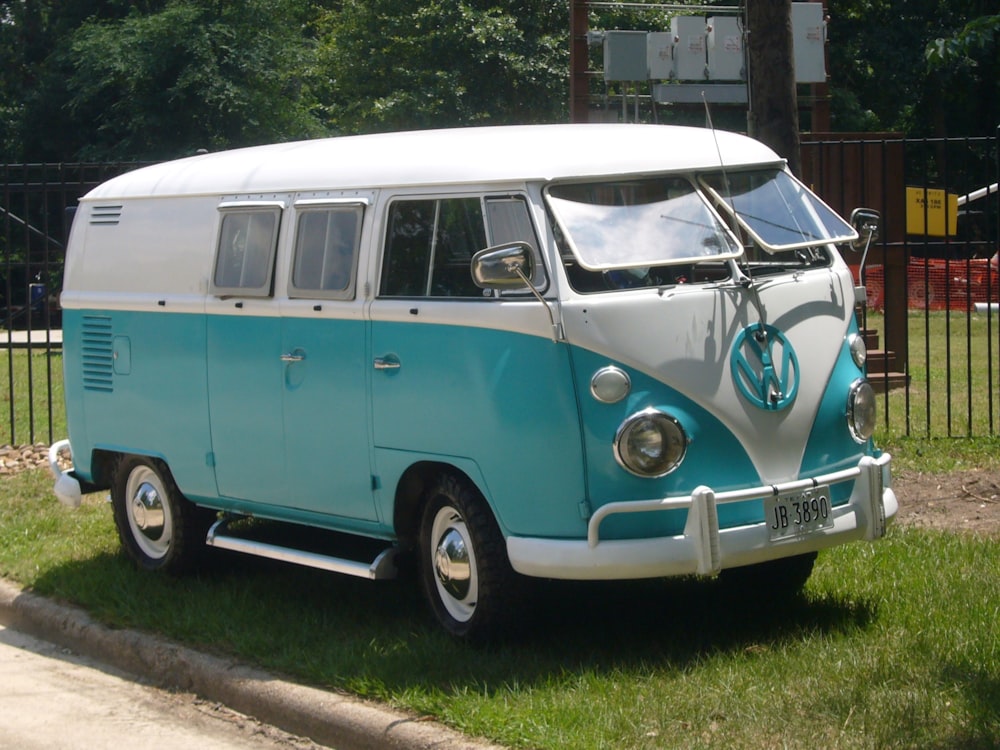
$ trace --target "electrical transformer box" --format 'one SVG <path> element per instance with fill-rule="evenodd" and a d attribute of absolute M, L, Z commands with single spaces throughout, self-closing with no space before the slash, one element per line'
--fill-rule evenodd
<path fill-rule="evenodd" d="M 739 21 L 735 16 L 715 16 L 707 19 L 707 56 L 708 78 L 712 80 L 745 80 L 744 46 Z"/>
<path fill-rule="evenodd" d="M 826 83 L 826 74 L 824 50 L 825 38 L 825 26 L 822 3 L 792 2 L 792 15 L 793 54 L 795 77 L 796 83 Z"/>
<path fill-rule="evenodd" d="M 604 62 L 604 81 L 647 81 L 647 33 L 643 31 L 615 31 L 605 31 L 603 44 Z"/>
<path fill-rule="evenodd" d="M 673 53 L 675 65 L 674 70 L 674 77 L 679 80 L 706 80 L 706 30 L 704 18 L 689 16 L 678 16 L 671 19 L 671 33 L 673 37 Z"/>
<path fill-rule="evenodd" d="M 647 58 L 648 76 L 650 80 L 664 80 L 674 77 L 673 70 L 674 63 L 673 58 L 673 34 L 669 32 L 649 32 L 647 36 Z"/>

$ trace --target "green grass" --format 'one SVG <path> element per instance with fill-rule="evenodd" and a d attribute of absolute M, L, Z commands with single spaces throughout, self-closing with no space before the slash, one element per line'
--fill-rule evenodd
<path fill-rule="evenodd" d="M 48 596 L 80 604 L 105 623 L 160 633 L 198 648 L 234 656 L 313 684 L 350 692 L 437 717 L 458 729 L 518 748 L 992 748 L 1000 745 L 1000 545 L 993 539 L 894 528 L 882 542 L 853 544 L 823 553 L 803 598 L 777 607 L 739 605 L 710 582 L 685 580 L 594 584 L 545 583 L 536 588 L 528 635 L 493 649 L 475 649 L 449 640 L 431 620 L 412 580 L 373 583 L 219 552 L 199 575 L 175 579 L 136 571 L 119 553 L 109 506 L 94 495 L 76 512 L 62 507 L 51 497 L 49 476 L 39 470 L 0 480 L 0 574 Z"/>

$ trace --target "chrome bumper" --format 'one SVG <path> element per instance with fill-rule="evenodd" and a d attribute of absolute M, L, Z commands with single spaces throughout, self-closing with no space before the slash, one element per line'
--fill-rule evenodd
<path fill-rule="evenodd" d="M 48 454 L 49 468 L 55 479 L 54 492 L 59 501 L 64 505 L 71 508 L 78 508 L 82 501 L 82 490 L 80 482 L 73 475 L 72 469 L 68 470 L 61 470 L 59 463 L 59 455 L 61 451 L 67 451 L 72 455 L 70 444 L 68 440 L 61 440 L 51 445 Z"/>
<path fill-rule="evenodd" d="M 587 540 L 548 539 L 512 536 L 507 539 L 507 552 L 514 570 L 528 576 L 586 580 L 640 578 L 696 574 L 713 575 L 723 568 L 746 565 L 813 551 L 860 539 L 874 540 L 884 535 L 887 521 L 896 514 L 899 505 L 890 485 L 890 454 L 884 454 L 878 458 L 864 457 L 856 467 L 838 472 L 779 484 L 717 493 L 707 486 L 698 487 L 690 496 L 657 500 L 611 503 L 601 506 L 589 519 Z M 848 503 L 833 508 L 834 526 L 772 543 L 766 522 L 719 530 L 717 511 L 718 504 L 762 498 L 769 495 L 807 489 L 819 484 L 830 485 L 856 480 Z M 677 536 L 630 540 L 600 540 L 600 524 L 610 515 L 686 508 L 688 515 L 683 533 Z"/>

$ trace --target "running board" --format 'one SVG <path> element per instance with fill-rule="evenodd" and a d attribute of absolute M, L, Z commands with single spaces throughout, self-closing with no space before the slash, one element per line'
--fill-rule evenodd
<path fill-rule="evenodd" d="M 382 551 L 370 564 L 358 561 L 330 556 L 222 534 L 228 520 L 224 518 L 215 522 L 208 532 L 206 542 L 208 546 L 237 552 L 342 574 L 374 580 L 392 579 L 396 577 L 395 555 L 396 551 L 393 546 Z"/>

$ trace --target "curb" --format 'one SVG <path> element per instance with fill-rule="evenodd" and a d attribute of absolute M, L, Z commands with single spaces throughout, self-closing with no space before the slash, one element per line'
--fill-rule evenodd
<path fill-rule="evenodd" d="M 40 638 L 148 680 L 151 684 L 193 693 L 286 731 L 339 750 L 500 750 L 499 746 L 475 740 L 429 720 L 352 697 L 288 682 L 262 670 L 227 659 L 204 654 L 162 638 L 128 629 L 116 630 L 100 624 L 79 608 L 63 605 L 25 591 L 9 581 L 0 578 L 0 624 Z"/>

